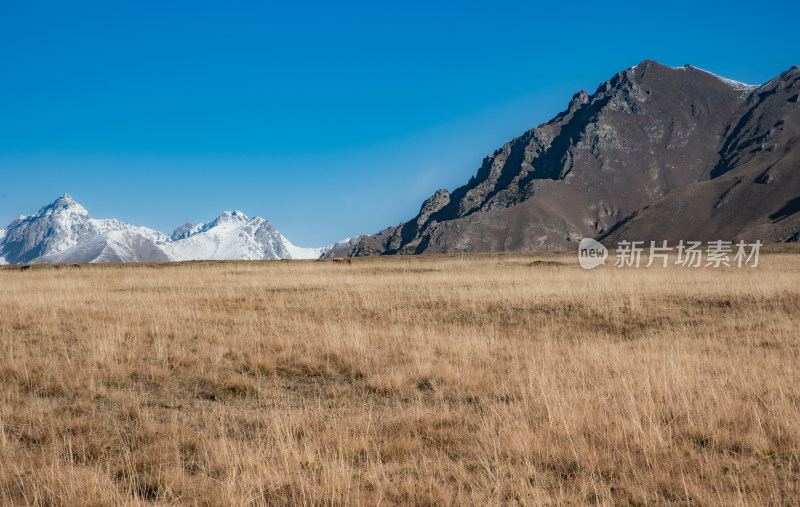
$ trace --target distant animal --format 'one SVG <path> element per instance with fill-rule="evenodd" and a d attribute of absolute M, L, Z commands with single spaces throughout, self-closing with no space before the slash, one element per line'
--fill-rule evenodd
<path fill-rule="evenodd" d="M 24 271 L 29 270 L 31 266 L 29 265 L 22 265 L 19 267 L 20 271 Z"/>
<path fill-rule="evenodd" d="M 334 258 L 331 260 L 335 263 L 342 264 L 351 264 L 351 259 L 349 258 Z"/>

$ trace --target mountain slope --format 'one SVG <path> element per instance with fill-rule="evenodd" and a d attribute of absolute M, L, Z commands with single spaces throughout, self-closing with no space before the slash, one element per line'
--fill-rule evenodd
<path fill-rule="evenodd" d="M 139 231 L 135 229 L 109 231 L 86 241 L 81 242 L 69 249 L 36 258 L 30 262 L 35 263 L 48 263 L 123 262 L 166 262 L 174 260 L 165 253 L 160 245 L 149 239 Z"/>
<path fill-rule="evenodd" d="M 765 142 L 783 146 L 798 131 L 794 121 L 779 122 L 763 116 L 758 105 L 770 100 L 776 115 L 797 116 L 796 103 L 778 98 L 769 83 L 783 82 L 796 72 L 796 67 L 759 88 L 731 81 L 690 66 L 671 68 L 649 60 L 615 75 L 590 95 L 582 91 L 573 97 L 567 109 L 554 119 L 528 131 L 485 158 L 479 171 L 467 184 L 451 192 L 440 190 L 425 202 L 415 219 L 364 238 L 351 247 L 331 251 L 328 256 L 468 251 L 539 250 L 573 249 L 582 237 L 596 237 L 607 234 L 623 220 L 656 201 L 697 182 L 717 179 L 752 159 L 751 150 Z"/>
<path fill-rule="evenodd" d="M 692 184 L 657 201 L 645 209 L 640 210 L 602 238 L 610 244 L 626 238 L 648 241 L 691 239 L 736 239 L 770 241 L 800 241 L 800 102 L 800 67 L 795 67 L 753 91 L 744 107 L 746 111 L 735 125 L 731 125 L 720 153 L 721 158 L 712 171 L 712 179 Z"/>

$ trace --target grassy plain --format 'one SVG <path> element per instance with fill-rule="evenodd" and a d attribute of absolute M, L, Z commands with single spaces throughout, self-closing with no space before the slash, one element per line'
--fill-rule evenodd
<path fill-rule="evenodd" d="M 353 259 L 351 264 L 314 261 L 258 262 L 203 262 L 166 265 L 99 265 L 0 269 L 0 504 L 64 505 L 172 503 L 210 505 L 315 504 L 610 504 L 797 504 L 800 493 L 800 254 L 789 246 L 761 256 L 759 268 L 579 269 L 575 254 L 521 254 Z"/>

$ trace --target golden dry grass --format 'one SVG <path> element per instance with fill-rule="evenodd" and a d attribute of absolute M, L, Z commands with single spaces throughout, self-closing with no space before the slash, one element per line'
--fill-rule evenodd
<path fill-rule="evenodd" d="M 573 503 L 666 504 L 796 504 L 800 495 L 800 256 L 785 251 L 764 255 L 757 269 L 579 269 L 574 255 L 447 256 L 355 259 L 349 266 L 330 262 L 214 262 L 165 265 L 116 265 L 0 270 L 0 504 L 50 505 L 177 503 L 220 505 L 269 504 L 529 504 Z"/>

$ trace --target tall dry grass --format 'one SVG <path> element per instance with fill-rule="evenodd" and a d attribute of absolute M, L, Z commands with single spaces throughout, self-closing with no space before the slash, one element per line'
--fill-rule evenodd
<path fill-rule="evenodd" d="M 245 262 L 91 266 L 0 270 L 0 504 L 48 505 L 175 503 L 222 505 L 307 503 L 320 504 L 504 504 L 583 503 L 796 504 L 800 495 L 800 257 L 794 253 L 763 255 L 757 269 L 579 269 L 573 255 L 523 255 L 357 259 L 349 266 L 327 262 Z"/>

